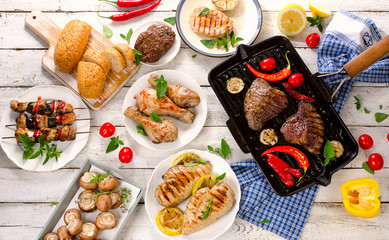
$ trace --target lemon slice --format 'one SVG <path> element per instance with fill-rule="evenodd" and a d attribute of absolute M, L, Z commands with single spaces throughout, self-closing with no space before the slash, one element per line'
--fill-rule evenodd
<path fill-rule="evenodd" d="M 163 208 L 158 214 L 156 220 L 157 225 L 160 230 L 164 233 L 168 235 L 175 236 L 181 234 L 184 218 L 184 214 L 180 209 L 176 208 Z"/>
<path fill-rule="evenodd" d="M 330 16 L 333 13 L 323 6 L 318 4 L 311 1 L 308 1 L 309 9 L 311 10 L 313 19 L 314 18 L 318 18 L 316 17 L 318 16 L 322 18 Z"/>
<path fill-rule="evenodd" d="M 197 162 L 196 160 L 201 158 L 196 154 L 188 152 L 187 152 L 180 155 L 173 161 L 172 166 L 173 166 L 186 163 L 193 162 Z"/>
<path fill-rule="evenodd" d="M 304 9 L 299 5 L 295 3 L 290 3 L 292 4 L 288 4 L 281 9 L 278 14 L 277 21 L 277 25 L 280 31 L 286 35 L 289 36 L 293 36 L 297 35 L 302 32 L 305 28 L 307 24 L 306 13 Z"/>
<path fill-rule="evenodd" d="M 217 176 L 212 174 L 205 174 L 207 175 L 203 175 L 200 179 L 198 179 L 193 187 L 192 192 L 192 196 L 194 196 L 197 190 L 204 187 L 210 187 L 208 188 L 214 187 Z"/>

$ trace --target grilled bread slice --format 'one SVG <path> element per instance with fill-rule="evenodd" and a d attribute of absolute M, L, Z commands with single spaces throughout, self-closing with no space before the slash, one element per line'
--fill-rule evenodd
<path fill-rule="evenodd" d="M 91 98 L 95 99 L 99 98 L 104 86 L 106 79 L 106 75 L 101 67 L 95 63 L 89 62 L 79 61 L 77 69 L 77 84 L 80 95 L 86 98 Z"/>
<path fill-rule="evenodd" d="M 92 49 L 88 48 L 85 52 L 83 56 L 81 61 L 90 62 L 94 63 L 100 66 L 104 71 L 107 74 L 111 68 L 108 61 L 103 57 L 102 53 L 96 51 Z"/>
<path fill-rule="evenodd" d="M 128 45 L 128 44 L 121 43 L 114 46 L 114 48 L 120 52 L 123 56 L 125 60 L 126 64 L 126 67 L 130 67 L 133 63 L 135 58 L 135 55 L 133 51 Z"/>
<path fill-rule="evenodd" d="M 122 54 L 116 49 L 112 47 L 108 48 L 103 51 L 103 55 L 108 62 L 110 63 L 111 69 L 113 72 L 118 73 L 122 71 L 125 68 L 126 64 L 125 60 Z"/>
<path fill-rule="evenodd" d="M 211 10 L 207 15 L 199 17 L 199 14 L 207 7 L 200 7 L 195 9 L 194 9 L 190 16 L 189 22 L 193 31 L 202 35 L 210 37 L 223 37 L 225 34 L 233 29 L 233 21 L 227 16 L 223 13 L 217 10 Z"/>

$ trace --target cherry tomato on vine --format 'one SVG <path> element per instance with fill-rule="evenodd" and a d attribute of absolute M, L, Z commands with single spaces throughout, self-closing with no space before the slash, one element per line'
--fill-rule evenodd
<path fill-rule="evenodd" d="M 372 137 L 366 134 L 364 134 L 359 137 L 358 142 L 361 148 L 365 150 L 370 149 L 373 145 L 373 141 Z"/>
<path fill-rule="evenodd" d="M 317 33 L 312 33 L 308 35 L 306 39 L 306 43 L 310 48 L 314 48 L 315 47 L 319 44 L 320 40 L 320 35 Z"/>
<path fill-rule="evenodd" d="M 293 88 L 299 88 L 304 82 L 304 76 L 300 73 L 296 73 L 294 74 L 293 74 L 289 77 L 288 82 Z"/>
<path fill-rule="evenodd" d="M 276 63 L 274 59 L 272 58 L 265 58 L 267 59 L 263 59 L 260 63 L 260 68 L 265 71 L 271 71 L 275 69 Z"/>
<path fill-rule="evenodd" d="M 127 147 L 124 147 L 120 150 L 119 155 L 119 160 L 123 163 L 128 163 L 132 160 L 133 156 L 133 152 L 132 152 L 131 148 Z"/>
<path fill-rule="evenodd" d="M 101 136 L 105 138 L 110 137 L 114 134 L 115 130 L 115 126 L 108 122 L 107 122 L 105 123 L 101 126 L 101 127 L 99 132 Z"/>
<path fill-rule="evenodd" d="M 375 171 L 382 169 L 384 162 L 383 158 L 380 154 L 376 153 L 374 153 L 370 155 L 368 159 L 368 164 L 371 169 Z"/>

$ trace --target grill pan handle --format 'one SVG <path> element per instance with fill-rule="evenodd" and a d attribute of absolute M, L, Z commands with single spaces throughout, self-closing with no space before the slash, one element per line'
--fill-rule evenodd
<path fill-rule="evenodd" d="M 230 119 L 226 122 L 228 128 L 230 131 L 235 140 L 242 151 L 242 152 L 246 153 L 250 153 L 250 152 L 240 133 L 239 132 L 237 125 Z"/>
<path fill-rule="evenodd" d="M 361 72 L 386 55 L 389 51 L 389 35 L 384 38 L 372 46 L 367 49 L 359 55 L 344 65 L 343 67 L 346 71 L 351 79 L 352 78 L 353 78 Z"/>

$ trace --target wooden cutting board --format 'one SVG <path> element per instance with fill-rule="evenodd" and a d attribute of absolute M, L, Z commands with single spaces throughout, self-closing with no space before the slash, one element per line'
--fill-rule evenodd
<path fill-rule="evenodd" d="M 47 71 L 63 84 L 68 87 L 83 99 L 86 104 L 93 110 L 101 110 L 113 97 L 133 76 L 140 68 L 133 63 L 131 67 L 126 67 L 123 71 L 117 74 L 110 71 L 107 76 L 103 91 L 98 99 L 85 98 L 80 95 L 77 86 L 77 74 L 75 70 L 69 73 L 63 73 L 58 70 L 54 63 L 54 51 L 56 43 L 62 31 L 63 30 L 40 11 L 33 11 L 26 16 L 25 21 L 26 25 L 41 37 L 49 43 L 49 47 L 42 59 L 42 65 Z M 101 52 L 105 49 L 114 45 L 111 42 L 101 34 L 92 28 L 86 48 L 90 48 L 97 51 Z"/>

